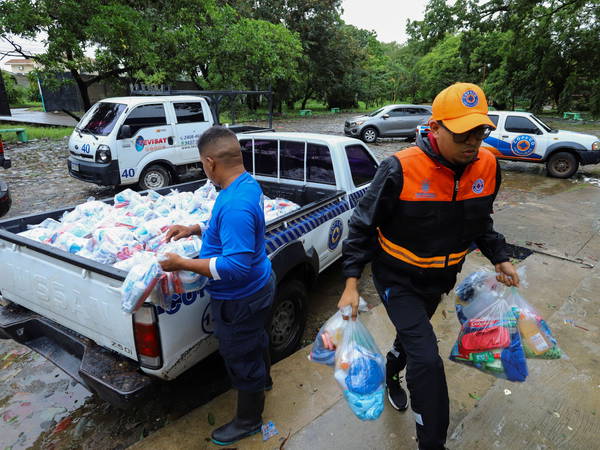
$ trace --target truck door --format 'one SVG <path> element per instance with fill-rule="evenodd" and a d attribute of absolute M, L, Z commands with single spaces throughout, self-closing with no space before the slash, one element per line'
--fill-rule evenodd
<path fill-rule="evenodd" d="M 179 102 L 173 102 L 173 104 L 176 120 L 175 127 L 175 131 L 178 147 L 177 152 L 181 163 L 184 164 L 199 162 L 199 155 L 197 145 L 198 139 L 203 132 L 211 126 L 211 122 L 206 119 L 212 117 L 207 113 L 208 105 L 201 101 L 191 101 Z"/>
<path fill-rule="evenodd" d="M 130 111 L 123 124 L 129 126 L 131 130 L 131 137 L 125 138 L 118 136 L 117 141 L 120 174 L 122 184 L 130 184 L 137 181 L 145 165 L 140 163 L 152 153 L 152 159 L 162 158 L 171 161 L 174 142 L 173 126 L 168 123 L 163 103 L 156 103 L 137 106 Z"/>
<path fill-rule="evenodd" d="M 503 153 L 507 157 L 514 159 L 529 160 L 541 160 L 544 156 L 547 144 L 547 137 L 542 129 L 527 117 L 518 115 L 507 115 L 503 127 L 500 131 L 500 137 L 503 143 Z"/>

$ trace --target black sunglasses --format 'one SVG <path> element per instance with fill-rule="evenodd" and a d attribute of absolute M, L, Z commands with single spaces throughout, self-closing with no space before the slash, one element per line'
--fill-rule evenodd
<path fill-rule="evenodd" d="M 475 128 L 464 133 L 455 133 L 450 130 L 444 125 L 442 121 L 438 121 L 439 125 L 449 132 L 453 137 L 454 143 L 465 143 L 471 135 L 477 140 L 482 140 L 488 137 L 493 129 L 490 126 L 484 125 Z"/>

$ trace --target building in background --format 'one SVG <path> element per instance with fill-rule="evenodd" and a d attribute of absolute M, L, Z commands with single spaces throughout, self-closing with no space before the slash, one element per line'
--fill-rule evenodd
<path fill-rule="evenodd" d="M 15 74 L 26 74 L 32 71 L 36 68 L 36 64 L 33 60 L 29 59 L 12 59 L 5 62 L 4 64 L 9 67 L 9 71 Z"/>

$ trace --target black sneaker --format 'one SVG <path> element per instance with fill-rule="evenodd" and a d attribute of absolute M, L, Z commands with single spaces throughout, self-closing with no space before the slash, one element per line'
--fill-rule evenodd
<path fill-rule="evenodd" d="M 401 387 L 400 382 L 401 377 L 394 375 L 390 381 L 388 378 L 387 383 L 388 399 L 390 403 L 393 408 L 399 411 L 403 411 L 407 409 L 408 405 L 408 399 L 405 390 Z"/>

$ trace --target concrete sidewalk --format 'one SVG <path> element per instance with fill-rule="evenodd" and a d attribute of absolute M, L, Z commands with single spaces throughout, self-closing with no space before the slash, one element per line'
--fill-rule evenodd
<path fill-rule="evenodd" d="M 8 122 L 41 125 L 74 127 L 77 123 L 75 119 L 68 115 L 62 112 L 54 112 L 30 111 L 25 108 L 18 108 L 14 109 L 11 109 L 11 116 L 0 116 L 0 122 Z"/>
<path fill-rule="evenodd" d="M 599 255 L 598 215 L 600 200 L 600 189 L 587 187 L 548 198 L 547 203 L 515 211 L 504 210 L 496 218 L 498 229 L 506 232 L 512 242 L 533 239 L 532 248 L 543 241 L 547 254 L 534 254 L 521 263 L 527 267 L 529 287 L 521 290 L 524 297 L 546 318 L 567 358 L 559 360 L 528 360 L 529 376 L 525 383 L 513 383 L 490 376 L 446 359 L 460 329 L 454 313 L 454 299 L 450 296 L 443 299 L 432 321 L 439 340 L 440 353 L 444 361 L 449 389 L 451 414 L 447 446 L 452 449 L 482 449 L 493 448 L 516 449 L 599 449 L 600 420 L 600 268 L 578 263 L 578 258 L 589 262 Z M 263 443 L 258 435 L 231 446 L 239 449 L 416 449 L 414 417 L 410 410 L 400 414 L 387 405 L 381 417 L 375 422 L 361 422 L 351 412 L 333 378 L 332 369 L 306 360 L 309 349 L 305 348 L 273 367 L 274 388 L 267 396 L 264 420 L 274 422 L 281 434 Z M 212 429 L 230 420 L 234 410 L 235 395 L 230 391 L 134 445 L 135 449 L 194 449 L 219 448 L 208 441 Z M 360 316 L 374 336 L 381 350 L 385 352 L 393 340 L 393 329 L 382 306 Z M 469 255 L 461 276 L 465 276 L 480 266 L 490 264 L 476 251 Z M 209 415 L 215 418 L 215 426 L 209 425 Z"/>

